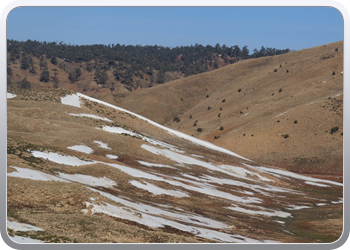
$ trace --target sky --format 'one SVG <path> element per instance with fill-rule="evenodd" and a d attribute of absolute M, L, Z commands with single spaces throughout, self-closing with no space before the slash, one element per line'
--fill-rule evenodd
<path fill-rule="evenodd" d="M 61 42 L 74 45 L 109 44 L 142 45 L 158 45 L 166 47 L 186 46 L 198 44 L 215 46 L 217 44 L 229 46 L 237 45 L 241 47 L 247 45 L 249 50 L 258 49 L 262 46 L 280 49 L 288 48 L 294 50 L 299 50 L 343 40 L 343 18 L 339 11 L 331 7 L 20 7 L 11 11 L 7 19 L 7 38 L 22 41 L 31 40 L 51 42 Z"/>

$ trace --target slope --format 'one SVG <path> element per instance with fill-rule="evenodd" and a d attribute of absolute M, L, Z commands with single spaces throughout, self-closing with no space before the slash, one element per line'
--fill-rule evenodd
<path fill-rule="evenodd" d="M 330 44 L 277 56 L 241 61 L 214 71 L 174 81 L 160 86 L 123 96 L 106 97 L 96 94 L 97 98 L 104 99 L 140 114 L 160 123 L 188 134 L 208 141 L 259 162 L 265 164 L 282 166 L 292 171 L 312 174 L 323 174 L 325 178 L 337 179 L 342 177 L 343 87 L 343 42 L 338 42 Z"/>
<path fill-rule="evenodd" d="M 235 153 L 162 126 L 144 117 L 93 98 L 68 90 L 28 90 L 12 89 L 8 95 L 8 136 L 7 181 L 8 232 L 16 240 L 26 241 L 26 237 L 47 242 L 229 242 L 244 243 L 289 242 L 332 242 L 341 235 L 342 222 L 342 183 L 329 181 L 296 174 L 276 168 L 265 167 Z M 298 233 L 304 213 L 309 215 L 310 226 L 307 232 Z M 335 227 L 319 233 L 324 217 L 333 222 Z"/>

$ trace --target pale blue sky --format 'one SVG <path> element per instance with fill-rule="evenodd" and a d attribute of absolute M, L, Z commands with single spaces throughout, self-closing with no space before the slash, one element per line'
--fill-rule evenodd
<path fill-rule="evenodd" d="M 67 44 L 82 45 L 94 44 L 157 45 L 173 47 L 198 44 L 206 45 L 225 44 L 229 46 L 237 45 L 241 47 L 247 45 L 251 52 L 255 48 L 259 49 L 263 46 L 281 49 L 288 48 L 296 50 L 317 46 L 343 40 L 343 21 L 340 11 L 330 7 L 19 7 L 10 12 L 7 22 L 7 38 L 21 41 L 32 40 L 52 42 L 63 42 Z"/>

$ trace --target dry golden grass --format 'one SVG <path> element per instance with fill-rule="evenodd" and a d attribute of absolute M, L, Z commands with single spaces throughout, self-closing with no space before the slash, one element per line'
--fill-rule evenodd
<path fill-rule="evenodd" d="M 284 228 L 272 218 L 260 215 L 254 216 L 228 209 L 234 201 L 163 182 L 129 175 L 123 168 L 128 168 L 159 176 L 173 181 L 180 177 L 189 186 L 195 186 L 189 178 L 184 178 L 183 173 L 199 179 L 206 175 L 242 182 L 240 184 L 256 184 L 255 180 L 240 179 L 221 172 L 209 170 L 204 167 L 190 164 L 179 166 L 175 161 L 140 148 L 144 144 L 152 145 L 134 136 L 112 134 L 99 129 L 103 125 L 118 126 L 173 145 L 186 151 L 183 155 L 189 156 L 193 154 L 204 156 L 199 160 L 216 165 L 243 166 L 240 159 L 196 145 L 188 141 L 181 139 L 131 115 L 90 101 L 84 101 L 80 108 L 60 104 L 60 97 L 70 92 L 59 90 L 30 90 L 15 92 L 18 97 L 8 100 L 7 110 L 8 114 L 8 148 L 7 169 L 8 173 L 14 172 L 13 166 L 27 168 L 40 171 L 57 176 L 57 172 L 69 174 L 78 174 L 89 175 L 97 178 L 106 177 L 117 183 L 114 187 L 97 187 L 90 189 L 79 183 L 36 181 L 22 178 L 8 177 L 7 202 L 9 218 L 35 225 L 44 229 L 47 234 L 54 235 L 59 240 L 66 236 L 68 242 L 126 242 L 130 243 L 135 242 L 215 242 L 172 227 L 153 228 L 134 222 L 99 213 L 93 215 L 83 213 L 81 209 L 92 209 L 85 204 L 91 201 L 92 196 L 95 200 L 94 204 L 110 204 L 118 207 L 123 205 L 102 195 L 97 191 L 103 191 L 126 200 L 160 208 L 166 207 L 166 211 L 182 214 L 193 215 L 218 221 L 235 227 L 218 229 L 223 233 L 231 233 L 258 240 L 272 239 L 284 242 L 316 242 L 317 237 L 309 238 L 302 234 L 295 236 L 284 232 L 300 225 L 296 222 Z M 215 190 L 239 197 L 243 196 L 242 191 L 251 192 L 244 196 L 261 198 L 261 206 L 267 209 L 283 210 L 288 204 L 314 203 L 320 200 L 337 201 L 341 196 L 342 187 L 331 186 L 331 188 L 311 187 L 302 181 L 283 179 L 267 174 L 260 174 L 274 181 L 272 186 L 290 188 L 293 192 L 282 193 L 284 198 L 280 200 L 240 186 L 210 182 L 210 186 Z M 290 120 L 280 120 L 280 126 L 269 130 L 270 122 L 256 111 L 257 123 L 246 121 L 245 129 L 256 129 L 254 139 L 260 139 L 255 143 L 246 144 L 252 153 L 260 148 L 252 147 L 278 129 L 284 130 L 310 122 L 308 116 L 298 116 L 298 123 L 294 124 L 294 115 L 303 114 L 304 110 L 312 113 L 316 103 L 302 107 L 297 105 L 289 112 Z M 81 166 L 70 166 L 56 163 L 47 159 L 33 157 L 30 152 L 34 150 L 54 152 L 63 155 L 72 155 L 81 159 L 98 161 L 94 164 Z M 130 183 L 131 179 L 143 183 L 147 182 L 168 190 L 176 190 L 186 192 L 190 196 L 181 198 L 168 195 L 156 195 L 148 191 L 136 187 Z M 232 145 L 234 126 L 224 124 L 218 141 L 228 148 Z M 332 229 L 337 236 L 341 232 L 342 206 L 332 206 L 335 215 L 331 219 L 337 222 Z M 324 99 L 320 96 L 320 102 L 324 105 L 323 110 L 333 107 L 338 110 L 326 112 L 342 112 L 338 105 L 339 96 L 335 99 Z M 315 211 L 315 218 L 311 220 L 308 232 L 312 234 L 320 222 L 318 218 L 328 211 L 321 209 Z M 296 135 L 300 128 L 289 132 L 291 137 L 287 139 L 277 136 L 284 142 L 292 142 L 295 148 L 303 138 Z M 85 117 L 74 117 L 68 113 L 88 113 L 111 119 L 112 123 Z M 91 155 L 66 148 L 74 145 L 87 145 L 95 151 Z M 193 110 L 208 106 L 208 102 L 216 95 L 210 92 L 209 98 L 198 98 L 200 104 L 194 106 Z M 142 165 L 138 161 L 169 165 L 175 168 L 152 168 Z M 207 123 L 201 119 L 198 124 L 203 125 L 203 137 L 209 136 L 211 132 L 206 132 L 205 126 L 214 126 L 215 122 L 208 119 Z M 332 139 L 334 143 L 334 159 L 338 159 L 339 139 Z M 111 149 L 101 149 L 95 140 L 107 143 Z M 319 123 L 325 120 L 321 114 L 313 116 Z M 186 129 L 184 116 L 180 116 L 182 121 L 177 125 Z M 115 160 L 106 158 L 106 153 L 119 156 Z M 241 204 L 243 208 L 251 210 L 260 210 L 256 208 Z M 122 170 L 107 165 L 107 163 L 118 164 Z M 227 96 L 224 104 L 233 105 Z M 272 106 L 270 112 L 274 115 L 276 106 Z M 212 110 L 201 113 L 203 118 Z M 306 192 L 302 196 L 297 191 Z M 212 230 L 211 224 L 205 227 Z M 330 136 L 339 135 L 339 131 Z M 324 236 L 329 233 L 325 229 Z M 190 123 L 197 119 L 193 117 Z M 323 151 L 322 147 L 316 151 Z"/>
<path fill-rule="evenodd" d="M 135 93 L 130 93 L 124 97 L 115 96 L 114 101 L 117 105 L 126 108 L 172 128 L 216 144 L 260 163 L 278 166 L 297 172 L 312 174 L 324 174 L 333 179 L 341 177 L 342 173 L 343 91 L 343 63 L 342 42 L 330 44 L 277 56 L 242 61 L 210 72 L 181 79 Z M 336 126 L 340 127 L 336 133 L 330 134 L 331 129 Z M 173 117 L 179 117 L 181 122 L 174 122 Z M 197 128 L 202 128 L 202 132 L 197 132 Z M 100 93 L 99 98 L 105 98 Z M 281 137 L 288 134 L 288 138 Z M 337 176 L 331 177 L 332 173 Z"/>

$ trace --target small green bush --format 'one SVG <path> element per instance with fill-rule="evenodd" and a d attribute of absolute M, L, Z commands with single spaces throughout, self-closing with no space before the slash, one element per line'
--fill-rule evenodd
<path fill-rule="evenodd" d="M 224 130 L 224 127 L 220 126 L 220 130 Z"/>
<path fill-rule="evenodd" d="M 330 134 L 332 134 L 338 131 L 340 129 L 338 128 L 340 127 L 336 126 L 332 128 L 331 129 Z"/>
<path fill-rule="evenodd" d="M 238 92 L 241 92 L 241 89 L 238 89 Z"/>
<path fill-rule="evenodd" d="M 223 98 L 222 103 L 226 102 L 226 99 L 224 99 Z"/>
<path fill-rule="evenodd" d="M 180 122 L 181 121 L 180 118 L 176 117 L 174 117 L 173 122 Z"/>
<path fill-rule="evenodd" d="M 214 139 L 219 139 L 221 137 L 219 136 L 214 136 Z"/>
<path fill-rule="evenodd" d="M 198 128 L 197 131 L 198 132 L 202 132 L 202 128 Z"/>

